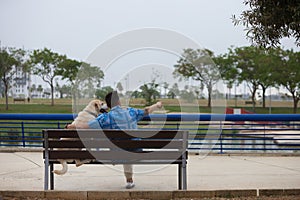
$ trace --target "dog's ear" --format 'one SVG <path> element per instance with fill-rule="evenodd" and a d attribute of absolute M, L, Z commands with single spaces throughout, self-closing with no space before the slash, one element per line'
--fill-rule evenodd
<path fill-rule="evenodd" d="M 94 105 L 96 110 L 100 110 L 101 108 L 101 103 L 97 102 L 95 102 Z"/>

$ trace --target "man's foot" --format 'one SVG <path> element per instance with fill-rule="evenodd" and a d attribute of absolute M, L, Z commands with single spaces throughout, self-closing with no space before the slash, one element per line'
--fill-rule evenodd
<path fill-rule="evenodd" d="M 136 185 L 132 182 L 127 182 L 126 187 L 126 189 L 130 189 L 134 187 Z"/>

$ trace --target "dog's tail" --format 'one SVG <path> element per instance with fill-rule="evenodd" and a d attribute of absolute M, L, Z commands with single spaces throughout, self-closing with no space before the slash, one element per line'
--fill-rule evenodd
<path fill-rule="evenodd" d="M 55 170 L 52 172 L 58 175 L 64 175 L 68 170 L 68 165 L 66 160 L 59 160 L 62 166 L 62 169 L 60 170 Z"/>

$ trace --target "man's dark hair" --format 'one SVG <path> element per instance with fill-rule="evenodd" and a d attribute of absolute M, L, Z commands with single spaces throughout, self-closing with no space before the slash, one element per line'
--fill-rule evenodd
<path fill-rule="evenodd" d="M 105 98 L 106 103 L 109 108 L 112 108 L 118 105 L 119 105 L 119 97 L 117 91 L 113 91 L 113 92 L 108 93 Z"/>

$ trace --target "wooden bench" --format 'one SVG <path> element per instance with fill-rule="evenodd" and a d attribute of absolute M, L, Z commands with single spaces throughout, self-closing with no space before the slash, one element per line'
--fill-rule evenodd
<path fill-rule="evenodd" d="M 23 101 L 25 104 L 26 99 L 25 101 L 25 98 L 14 98 L 13 100 L 14 104 L 15 102 L 19 102 Z"/>
<path fill-rule="evenodd" d="M 186 171 L 187 159 L 188 131 L 172 130 L 100 130 L 90 129 L 78 130 L 56 129 L 47 129 L 43 130 L 44 146 L 44 162 L 45 166 L 44 189 L 48 191 L 49 181 L 49 172 L 50 174 L 50 189 L 54 190 L 54 173 L 53 175 L 54 164 L 59 164 L 58 159 L 72 160 L 75 159 L 85 160 L 87 159 L 92 161 L 86 164 L 172 164 L 178 164 L 178 189 L 187 190 L 187 173 Z"/>

